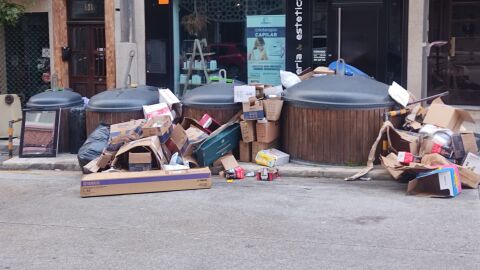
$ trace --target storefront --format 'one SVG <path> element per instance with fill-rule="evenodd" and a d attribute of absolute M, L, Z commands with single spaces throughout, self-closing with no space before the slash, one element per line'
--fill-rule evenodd
<path fill-rule="evenodd" d="M 461 105 L 471 105 L 478 106 L 480 103 L 480 0 L 469 1 L 447 0 L 430 0 L 429 23 L 429 41 L 432 45 L 428 59 L 428 95 L 437 94 L 446 91 L 451 91 L 446 101 L 450 104 Z"/>
<path fill-rule="evenodd" d="M 334 0 L 204 0 L 173 0 L 169 1 L 145 0 L 145 16 L 146 84 L 168 87 L 180 94 L 185 90 L 208 82 L 211 77 L 217 75 L 219 69 L 226 69 L 228 77 L 245 82 L 277 83 L 273 77 L 281 69 L 299 73 L 310 67 L 326 65 L 338 58 L 338 48 L 340 48 L 340 56 L 348 63 L 360 69 L 380 81 L 387 82 L 395 81 L 405 83 L 406 67 L 406 0 L 380 0 L 358 1 Z M 202 64 L 200 53 L 204 56 L 205 67 Z M 195 46 L 197 39 L 200 46 Z"/>

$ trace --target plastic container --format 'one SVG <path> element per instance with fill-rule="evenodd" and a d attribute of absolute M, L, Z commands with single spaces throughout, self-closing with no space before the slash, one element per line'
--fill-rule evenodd
<path fill-rule="evenodd" d="M 181 101 L 183 105 L 183 116 L 195 119 L 200 120 L 204 114 L 209 114 L 214 119 L 222 124 L 225 123 L 232 118 L 235 114 L 241 110 L 241 104 L 234 103 L 234 92 L 233 90 L 235 85 L 245 85 L 237 80 L 232 83 L 216 82 L 196 88 L 187 92 L 184 96 Z"/>
<path fill-rule="evenodd" d="M 35 95 L 30 98 L 26 105 L 27 109 L 60 109 L 59 141 L 58 142 L 58 152 L 61 153 L 70 152 L 70 139 L 79 140 L 87 135 L 82 133 L 82 130 L 78 130 L 78 132 L 74 132 L 74 134 L 80 138 L 75 138 L 70 137 L 70 128 L 77 131 L 76 125 L 70 125 L 69 120 L 69 116 L 72 108 L 77 107 L 84 107 L 84 102 L 80 94 L 75 92 L 71 89 L 65 89 L 54 91 L 49 90 Z"/>
<path fill-rule="evenodd" d="M 379 82 L 372 79 L 359 76 L 320 76 L 304 81 L 286 90 L 284 98 L 282 137 L 282 143 L 284 151 L 290 154 L 292 159 L 318 163 L 344 165 L 362 165 L 366 163 L 369 151 L 378 134 L 380 128 L 383 122 L 383 114 L 393 109 L 395 102 L 388 96 L 388 85 Z"/>
<path fill-rule="evenodd" d="M 89 101 L 87 108 L 86 118 L 87 134 L 90 134 L 100 123 L 111 124 L 115 124 L 128 121 L 132 119 L 144 119 L 143 108 L 144 105 L 150 105 L 159 103 L 159 93 L 157 87 L 149 86 L 140 86 L 136 88 L 127 88 L 107 90 L 92 97 Z"/>

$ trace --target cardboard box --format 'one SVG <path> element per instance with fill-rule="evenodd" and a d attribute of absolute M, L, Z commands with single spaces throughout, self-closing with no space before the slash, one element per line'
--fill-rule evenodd
<path fill-rule="evenodd" d="M 276 149 L 266 149 L 268 150 L 263 150 L 257 153 L 255 160 L 257 164 L 270 167 L 274 167 L 284 165 L 289 163 L 289 158 L 291 157 L 287 154 Z"/>
<path fill-rule="evenodd" d="M 267 121 L 258 121 L 256 125 L 256 129 L 257 139 L 258 142 L 267 143 L 273 142 L 275 140 L 279 137 L 279 132 L 280 126 L 278 120 L 277 122 Z"/>
<path fill-rule="evenodd" d="M 431 124 L 439 127 L 451 129 L 455 134 L 462 130 L 462 125 L 465 121 L 473 123 L 475 122 L 472 117 L 467 111 L 459 109 L 443 104 L 432 104 L 429 108 L 426 114 L 423 124 Z"/>
<path fill-rule="evenodd" d="M 173 129 L 171 136 L 171 140 L 167 141 L 167 145 L 171 151 L 173 153 L 178 152 L 183 155 L 186 152 L 189 145 L 188 136 L 185 130 L 182 126 L 182 125 L 177 124 Z"/>
<path fill-rule="evenodd" d="M 419 174 L 416 179 L 413 180 L 408 183 L 407 194 L 430 197 L 456 197 L 461 191 L 461 185 L 458 172 L 455 168 L 451 167 L 443 167 L 443 168 L 429 172 Z"/>
<path fill-rule="evenodd" d="M 128 143 L 121 147 L 117 153 L 113 162 L 112 163 L 112 167 L 119 169 L 128 169 L 130 161 L 129 160 L 129 153 L 149 153 L 153 156 L 151 163 L 153 169 L 162 169 L 164 164 L 168 163 L 163 153 L 159 139 L 157 136 L 153 136 L 146 138 L 141 139 Z"/>
<path fill-rule="evenodd" d="M 254 120 L 263 119 L 265 116 L 263 108 L 263 104 L 261 100 L 257 100 L 256 98 L 251 98 L 250 97 L 249 102 L 242 103 L 243 112 L 243 116 L 244 120 Z"/>
<path fill-rule="evenodd" d="M 471 152 L 472 153 L 478 153 L 479 151 L 474 133 L 462 133 L 461 136 L 465 153 Z"/>
<path fill-rule="evenodd" d="M 135 153 L 130 152 L 128 155 L 129 167 L 129 171 L 148 171 L 152 169 L 152 161 L 151 152 Z"/>
<path fill-rule="evenodd" d="M 255 126 L 256 122 L 254 121 L 240 121 L 240 125 L 242 137 L 243 141 L 247 143 L 255 141 L 256 138 L 255 133 L 256 128 Z"/>
<path fill-rule="evenodd" d="M 160 103 L 158 104 L 148 105 L 144 105 L 143 108 L 145 118 L 148 119 L 158 116 L 169 116 L 173 122 L 174 119 L 172 113 L 169 106 L 165 103 Z"/>
<path fill-rule="evenodd" d="M 388 130 L 388 135 L 390 139 L 390 148 L 392 148 L 399 153 L 400 151 L 412 153 L 414 155 L 418 155 L 420 146 L 422 140 L 421 135 L 414 133 L 398 130 L 392 128 Z"/>
<path fill-rule="evenodd" d="M 210 134 L 219 128 L 221 125 L 218 121 L 214 119 L 209 115 L 208 114 L 204 114 L 202 118 L 200 119 L 199 123 L 207 132 L 207 134 Z"/>
<path fill-rule="evenodd" d="M 455 159 L 462 159 L 465 157 L 466 153 L 464 147 L 464 146 L 461 135 L 459 134 L 454 134 L 452 137 L 452 141 L 451 146 L 452 144 L 453 155 Z"/>
<path fill-rule="evenodd" d="M 98 159 L 96 165 L 99 169 L 104 169 L 108 166 L 110 165 L 114 158 L 116 153 L 110 152 L 104 150 L 101 155 Z"/>
<path fill-rule="evenodd" d="M 465 159 L 462 164 L 462 166 L 469 169 L 475 173 L 478 174 L 480 174 L 480 156 L 476 155 L 472 153 L 468 153 L 465 158 Z"/>
<path fill-rule="evenodd" d="M 252 154 L 251 158 L 252 162 L 255 161 L 255 160 L 257 153 L 263 150 L 275 148 L 279 147 L 278 140 L 275 140 L 275 141 L 268 143 L 263 143 L 256 141 L 255 140 L 252 144 Z"/>
<path fill-rule="evenodd" d="M 477 189 L 480 183 L 480 174 L 478 174 L 474 172 L 470 169 L 462 166 L 458 166 L 459 174 L 460 174 L 460 178 L 463 187 L 471 188 L 473 189 Z"/>
<path fill-rule="evenodd" d="M 237 103 L 241 103 L 248 102 L 250 97 L 256 97 L 256 88 L 255 86 L 247 85 L 243 85 L 241 86 L 234 86 L 234 102 Z"/>
<path fill-rule="evenodd" d="M 157 116 L 149 119 L 144 125 L 142 129 L 143 136 L 145 137 L 158 136 L 160 141 L 162 144 L 166 142 L 170 137 L 173 130 L 172 122 L 169 116 Z"/>
<path fill-rule="evenodd" d="M 138 139 L 142 137 L 142 128 L 146 120 L 143 119 L 139 120 L 133 120 L 126 122 L 110 125 L 110 144 L 117 144 L 123 142 L 129 142 Z"/>
<path fill-rule="evenodd" d="M 166 191 L 200 189 L 206 189 L 210 188 L 212 184 L 211 179 L 211 174 L 209 168 L 202 168 L 200 169 L 194 169 L 170 171 L 157 170 L 141 172 L 121 172 L 97 173 L 85 175 L 81 181 L 80 196 L 86 197 L 112 195 L 142 193 Z"/>
<path fill-rule="evenodd" d="M 264 110 L 266 117 L 267 120 L 272 121 L 277 121 L 280 119 L 283 106 L 283 100 L 279 99 L 265 99 L 267 100 L 263 100 Z"/>
<path fill-rule="evenodd" d="M 239 154 L 240 158 L 238 159 L 242 162 L 251 162 L 252 160 L 252 143 L 250 142 L 239 141 Z"/>
<path fill-rule="evenodd" d="M 180 103 L 180 100 L 174 95 L 170 89 L 159 89 L 159 103 L 166 103 L 171 109 L 172 107 L 172 105 L 175 104 Z"/>

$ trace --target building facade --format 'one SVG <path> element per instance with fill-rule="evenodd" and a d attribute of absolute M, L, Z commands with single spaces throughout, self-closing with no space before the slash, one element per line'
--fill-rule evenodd
<path fill-rule="evenodd" d="M 50 79 L 56 78 L 58 86 L 71 88 L 87 97 L 110 88 L 123 87 L 126 74 L 130 74 L 130 82 L 139 85 L 145 84 L 170 88 L 180 95 L 187 88 L 183 85 L 207 83 L 202 66 L 194 66 L 190 72 L 198 79 L 194 82 L 188 81 L 189 63 L 200 59 L 192 59 L 195 41 L 199 41 L 206 60 L 208 76 L 215 75 L 219 69 L 226 69 L 228 77 L 247 82 L 268 78 L 268 70 L 277 72 L 279 68 L 298 73 L 310 68 L 327 65 L 340 57 L 375 79 L 386 83 L 399 82 L 419 97 L 450 91 L 449 104 L 480 106 L 480 0 L 420 0 L 416 1 L 402 0 L 151 0 L 138 1 L 120 0 L 39 0 L 33 5 L 26 0 L 27 14 L 18 26 L 0 28 L 0 65 L 1 91 L 14 93 L 33 92 L 49 87 Z M 28 37 L 43 31 L 43 41 L 28 41 Z M 20 45 L 14 45 L 12 36 L 24 35 Z M 127 69 L 131 50 L 135 55 L 129 71 Z M 28 66 L 36 66 L 36 72 L 28 72 Z M 36 81 L 26 86 L 19 82 Z"/>

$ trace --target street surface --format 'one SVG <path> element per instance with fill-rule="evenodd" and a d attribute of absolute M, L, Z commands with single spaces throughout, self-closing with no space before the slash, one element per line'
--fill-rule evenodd
<path fill-rule="evenodd" d="M 328 179 L 284 179 L 274 182 L 240 181 L 230 184 L 217 178 L 212 189 L 90 198 L 79 198 L 79 173 L 46 171 L 14 172 L 0 171 L 0 269 L 318 269 L 480 269 L 480 203 L 478 190 L 466 190 L 456 199 L 437 199 L 405 196 L 406 185 L 391 181 L 351 182 Z"/>

